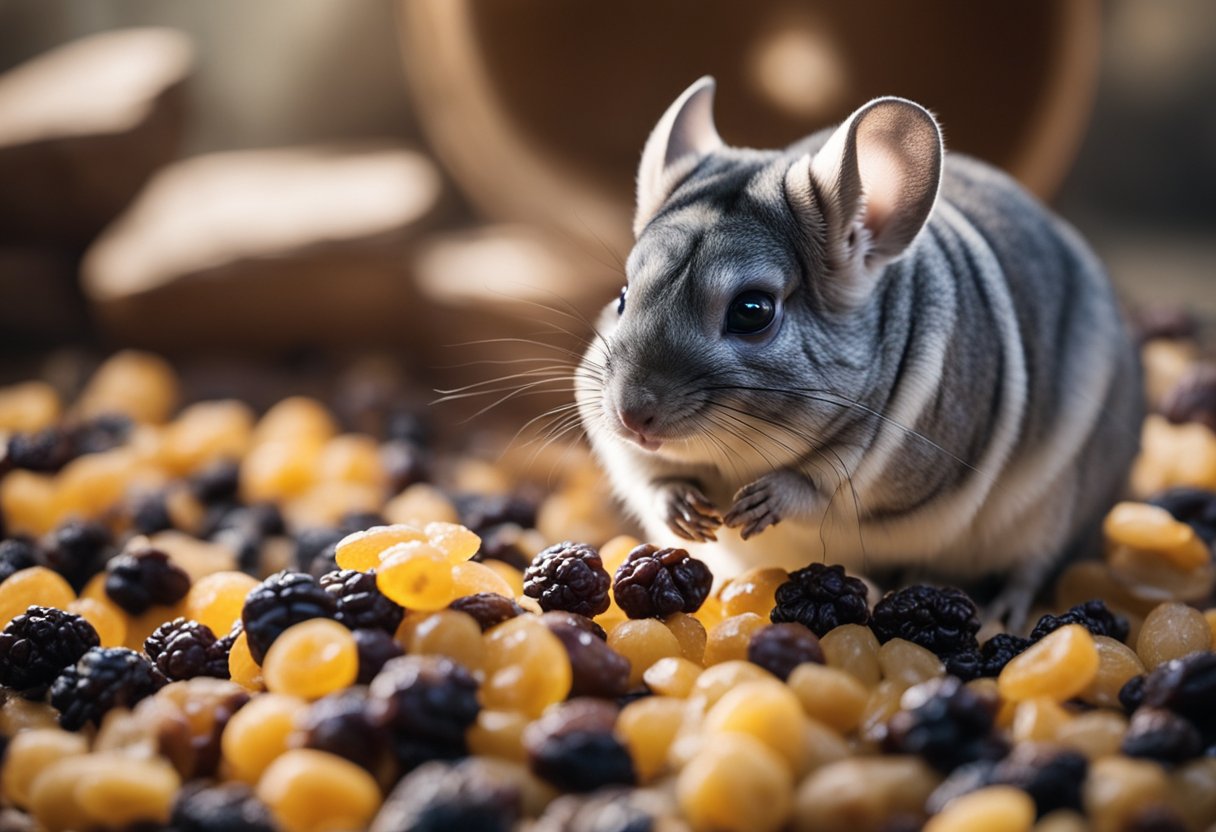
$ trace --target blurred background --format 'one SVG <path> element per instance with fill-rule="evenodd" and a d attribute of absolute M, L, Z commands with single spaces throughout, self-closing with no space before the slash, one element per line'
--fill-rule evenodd
<path fill-rule="evenodd" d="M 151 348 L 174 358 L 208 395 L 237 393 L 257 403 L 280 395 L 259 370 L 269 366 L 295 388 L 371 352 L 424 389 L 485 378 L 485 370 L 451 365 L 536 351 L 526 343 L 456 348 L 451 344 L 491 338 L 535 338 L 577 349 L 578 321 L 615 296 L 628 248 L 633 173 L 646 134 L 670 101 L 702 73 L 717 75 L 719 131 L 730 144 L 775 147 L 837 121 L 870 96 L 898 93 L 938 112 L 949 147 L 983 156 L 1011 171 L 1089 236 L 1131 302 L 1181 302 L 1203 321 L 1216 318 L 1216 5 L 1207 0 L 1031 0 L 1016 4 L 866 2 L 630 0 L 599 4 L 546 0 L 409 0 L 350 3 L 339 0 L 0 0 L 0 382 L 48 372 L 79 373 L 96 356 L 121 345 Z"/>

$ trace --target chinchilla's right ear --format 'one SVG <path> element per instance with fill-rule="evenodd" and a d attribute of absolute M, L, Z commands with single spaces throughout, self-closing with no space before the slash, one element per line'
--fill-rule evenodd
<path fill-rule="evenodd" d="M 656 215 L 667 198 L 703 157 L 724 145 L 714 125 L 712 106 L 716 83 L 711 76 L 703 76 L 686 89 L 667 110 L 652 132 L 645 145 L 637 178 L 637 205 L 633 228 L 637 237 L 649 221 Z"/>

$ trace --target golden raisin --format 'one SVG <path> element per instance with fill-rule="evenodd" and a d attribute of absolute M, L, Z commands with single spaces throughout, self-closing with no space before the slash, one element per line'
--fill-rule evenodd
<path fill-rule="evenodd" d="M 52 386 L 42 381 L 29 381 L 0 388 L 0 432 L 28 433 L 38 431 L 51 426 L 59 418 L 61 406 L 58 394 Z"/>
<path fill-rule="evenodd" d="M 608 646 L 629 660 L 631 667 L 629 681 L 631 688 L 642 684 L 645 671 L 662 658 L 682 655 L 680 645 L 675 636 L 662 622 L 655 619 L 626 620 L 611 630 L 608 636 Z"/>
<path fill-rule="evenodd" d="M 445 554 L 428 543 L 416 542 L 395 544 L 383 552 L 383 559 L 377 568 L 376 579 L 377 588 L 390 599 L 407 609 L 425 611 L 438 610 L 447 606 L 455 596 L 455 585 L 453 577 L 453 566 Z"/>
<path fill-rule="evenodd" d="M 484 649 L 484 643 L 480 625 L 471 615 L 453 610 L 441 610 L 425 616 L 414 628 L 409 638 L 408 649 L 410 653 L 442 655 L 454 660 L 470 670 L 475 670 L 481 667 Z"/>
<path fill-rule="evenodd" d="M 419 528 L 405 523 L 387 526 L 377 526 L 348 535 L 335 545 L 335 561 L 340 568 L 361 571 L 369 571 L 379 567 L 382 553 L 398 543 L 421 542 L 428 540 L 426 534 Z"/>
<path fill-rule="evenodd" d="M 262 669 L 265 684 L 270 691 L 308 699 L 316 699 L 353 684 L 358 674 L 358 651 L 352 634 L 345 626 L 331 619 L 317 618 L 292 625 L 276 639 L 266 654 Z"/>
<path fill-rule="evenodd" d="M 159 757 L 141 759 L 115 753 L 103 754 L 95 753 L 89 756 L 96 764 L 82 772 L 74 792 L 75 799 L 95 824 L 117 827 L 125 827 L 141 823 L 167 824 L 173 803 L 181 784 L 181 778 L 171 764 Z"/>
<path fill-rule="evenodd" d="M 948 803 L 943 811 L 929 820 L 924 827 L 924 832 L 973 832 L 978 829 L 987 832 L 1029 832 L 1035 820 L 1036 813 L 1034 800 L 1024 791 L 1011 786 L 987 786 L 956 798 Z"/>
<path fill-rule="evenodd" d="M 122 646 L 126 643 L 127 621 L 125 614 L 115 605 L 107 600 L 97 600 L 92 598 L 82 597 L 71 602 L 68 606 L 68 610 L 85 618 L 96 629 L 101 646 L 106 647 Z"/>
<path fill-rule="evenodd" d="M 224 729 L 221 739 L 221 749 L 224 762 L 230 777 L 255 785 L 269 765 L 287 750 L 289 738 L 293 731 L 295 718 L 306 706 L 305 700 L 281 694 L 267 693 L 255 697 L 231 717 Z"/>
<path fill-rule="evenodd" d="M 701 666 L 682 657 L 665 657 L 652 664 L 643 674 L 643 680 L 647 688 L 657 694 L 668 697 L 687 698 L 690 694 L 697 679 L 702 672 Z"/>
<path fill-rule="evenodd" d="M 676 790 L 680 808 L 695 830 L 722 832 L 775 832 L 787 822 L 791 811 L 793 782 L 789 768 L 780 756 L 763 743 L 745 734 L 727 733 L 705 745 L 681 771 L 676 782 Z"/>
<path fill-rule="evenodd" d="M 746 660 L 748 653 L 748 645 L 753 634 L 758 630 L 768 625 L 768 619 L 751 612 L 747 612 L 725 618 L 708 632 L 703 664 L 709 666 L 731 660 Z"/>
<path fill-rule="evenodd" d="M 667 617 L 664 622 L 680 644 L 682 657 L 698 664 L 702 663 L 707 643 L 707 631 L 701 622 L 693 615 L 680 612 Z"/>
<path fill-rule="evenodd" d="M 1136 652 L 1146 668 L 1151 670 L 1168 661 L 1198 651 L 1206 651 L 1212 649 L 1212 633 L 1207 621 L 1199 611 L 1185 604 L 1175 603 L 1160 604 L 1149 613 L 1140 630 L 1136 643 Z"/>
<path fill-rule="evenodd" d="M 721 602 L 724 617 L 730 617 L 749 612 L 758 615 L 767 620 L 774 606 L 776 589 L 790 578 L 785 569 L 758 567 L 744 572 L 725 584 L 718 596 Z"/>
<path fill-rule="evenodd" d="M 272 762 L 257 783 L 257 796 L 270 810 L 284 832 L 320 832 L 366 828 L 376 813 L 382 801 L 378 783 L 365 769 L 341 757 L 312 749 L 297 749 L 286 752 Z"/>
<path fill-rule="evenodd" d="M 254 439 L 259 444 L 271 441 L 307 442 L 311 444 L 321 444 L 336 434 L 337 430 L 335 421 L 326 407 L 314 399 L 302 396 L 294 396 L 283 399 L 267 410 L 256 425 Z"/>
<path fill-rule="evenodd" d="M 443 522 L 432 522 L 427 524 L 423 530 L 429 543 L 444 553 L 454 564 L 467 561 L 480 551 L 481 541 L 479 536 L 460 524 Z"/>
<path fill-rule="evenodd" d="M 88 741 L 85 736 L 55 728 L 45 728 L 22 731 L 12 738 L 8 746 L 3 766 L 0 770 L 0 785 L 5 799 L 20 808 L 26 808 L 29 804 L 31 786 L 41 772 L 47 767 L 58 760 L 69 757 L 83 755 L 88 751 Z"/>
<path fill-rule="evenodd" d="M 165 360 L 152 354 L 133 350 L 124 350 L 113 355 L 96 370 L 77 400 L 74 408 L 81 416 L 89 418 L 110 413 L 123 413 L 140 422 L 161 423 L 169 417 L 176 405 L 179 393 L 176 374 Z"/>
<path fill-rule="evenodd" d="M 828 666 L 839 668 L 851 674 L 869 689 L 876 686 L 882 678 L 882 670 L 878 659 L 879 643 L 870 628 L 855 624 L 845 624 L 832 629 L 820 641 Z"/>
<path fill-rule="evenodd" d="M 884 678 L 902 685 L 909 687 L 945 674 L 945 666 L 936 655 L 924 647 L 900 638 L 894 638 L 882 645 L 879 650 L 877 656 Z"/>
<path fill-rule="evenodd" d="M 1092 635 L 1083 627 L 1076 624 L 1069 624 L 1054 631 L 1008 662 L 997 678 L 1002 698 L 1018 701 L 1038 696 L 1048 696 L 1058 701 L 1066 701 L 1084 690 L 1096 678 L 1099 662 L 1098 653 Z"/>
<path fill-rule="evenodd" d="M 668 751 L 680 727 L 684 711 L 684 700 L 662 696 L 651 696 L 631 702 L 623 708 L 617 719 L 616 730 L 629 749 L 640 782 L 647 783 L 662 773 L 666 767 Z"/>
<path fill-rule="evenodd" d="M 383 509 L 384 517 L 394 524 L 412 524 L 421 527 L 431 522 L 457 523 L 459 518 L 455 506 L 445 494 L 434 486 L 424 483 L 415 483 L 387 502 Z"/>
<path fill-rule="evenodd" d="M 793 774 L 800 771 L 807 751 L 804 727 L 806 720 L 800 701 L 787 686 L 776 680 L 758 680 L 744 683 L 723 695 L 706 713 L 703 729 L 711 738 L 710 743 L 716 742 L 718 735 L 726 732 L 748 734 L 782 756 Z"/>
<path fill-rule="evenodd" d="M 786 682 L 799 699 L 805 712 L 811 717 L 843 734 L 851 733 L 859 726 L 870 692 L 850 674 L 840 669 L 812 663 L 805 663 L 795 668 Z"/>
<path fill-rule="evenodd" d="M 242 631 L 235 640 L 229 652 L 229 671 L 231 680 L 250 690 L 260 690 L 263 686 L 263 678 L 261 668 L 252 657 L 248 644 L 246 633 Z"/>
<path fill-rule="evenodd" d="M 1133 650 L 1118 640 L 1105 636 L 1095 636 L 1094 640 L 1099 659 L 1099 667 L 1094 679 L 1080 694 L 1080 698 L 1087 703 L 1101 707 L 1116 708 L 1121 707 L 1118 696 L 1120 690 L 1129 679 L 1145 672 L 1145 667 Z"/>
<path fill-rule="evenodd" d="M 256 579 L 242 572 L 230 571 L 221 571 L 201 577 L 193 583 L 185 599 L 185 616 L 206 625 L 218 636 L 226 634 L 240 617 L 245 598 L 258 583 Z"/>
<path fill-rule="evenodd" d="M 25 612 L 29 606 L 35 605 L 51 607 L 66 610 L 76 596 L 68 582 L 59 574 L 42 566 L 34 566 L 14 573 L 0 584 L 0 629 L 6 626 L 15 617 Z"/>
<path fill-rule="evenodd" d="M 568 655 L 561 641 L 543 624 L 531 616 L 518 616 L 494 627 L 485 633 L 484 673 L 485 680 L 481 688 L 482 706 L 492 709 L 518 711 L 534 717 L 539 715 L 550 705 L 563 700 L 569 693 L 572 682 L 572 672 Z"/>
<path fill-rule="evenodd" d="M 530 720 L 525 714 L 515 711 L 490 710 L 483 708 L 478 714 L 476 723 L 467 730 L 466 737 L 470 753 L 479 756 L 495 757 L 518 762 L 527 762 L 528 754 L 523 745 L 523 733 Z"/>
<path fill-rule="evenodd" d="M 511 585 L 496 571 L 483 563 L 468 561 L 451 564 L 451 572 L 453 583 L 452 594 L 453 598 L 482 593 L 490 593 L 510 598 L 515 598 Z"/>

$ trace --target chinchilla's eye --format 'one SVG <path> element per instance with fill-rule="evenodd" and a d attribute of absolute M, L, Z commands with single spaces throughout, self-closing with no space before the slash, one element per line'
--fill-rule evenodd
<path fill-rule="evenodd" d="M 768 293 L 752 290 L 741 293 L 732 300 L 728 308 L 726 318 L 726 331 L 735 334 L 756 334 L 767 328 L 776 316 L 776 302 L 774 297 Z"/>
<path fill-rule="evenodd" d="M 628 288 L 628 284 L 621 289 L 619 296 L 617 310 L 619 315 L 623 313 L 625 307 Z"/>

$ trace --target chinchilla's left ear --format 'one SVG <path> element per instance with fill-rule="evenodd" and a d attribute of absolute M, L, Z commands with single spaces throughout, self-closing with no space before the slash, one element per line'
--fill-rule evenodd
<path fill-rule="evenodd" d="M 716 81 L 710 76 L 703 76 L 686 89 L 667 110 L 652 132 L 645 145 L 637 177 L 637 205 L 633 228 L 637 237 L 646 225 L 658 212 L 664 201 L 704 156 L 723 146 L 714 124 L 712 107 Z"/>
<path fill-rule="evenodd" d="M 828 256 L 844 261 L 856 259 L 861 267 L 875 267 L 900 255 L 922 229 L 935 203 L 941 181 L 943 150 L 940 130 L 934 117 L 922 106 L 901 98 L 887 97 L 873 100 L 852 114 L 813 157 L 805 157 L 791 168 L 786 178 L 786 191 L 796 209 L 815 224 L 827 224 L 820 236 L 828 244 Z"/>

